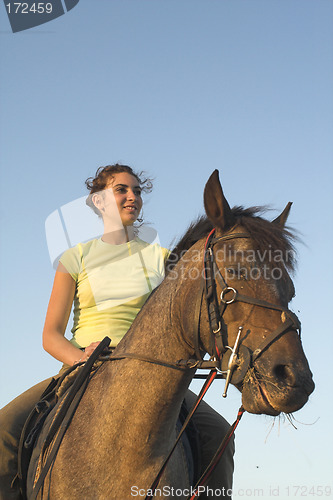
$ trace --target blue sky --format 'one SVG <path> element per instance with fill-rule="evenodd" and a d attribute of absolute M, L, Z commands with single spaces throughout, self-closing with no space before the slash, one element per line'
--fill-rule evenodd
<path fill-rule="evenodd" d="M 279 212 L 289 200 L 294 202 L 289 223 L 301 233 L 304 245 L 298 245 L 299 263 L 295 282 L 297 294 L 292 305 L 302 321 L 304 346 L 318 387 L 305 408 L 295 414 L 297 431 L 282 419 L 245 415 L 238 429 L 234 498 L 261 496 L 277 496 L 282 500 L 302 494 L 293 486 L 303 486 L 309 498 L 311 486 L 331 486 L 332 438 L 330 423 L 332 375 L 331 371 L 332 335 L 331 319 L 333 270 L 330 262 L 332 244 L 333 130 L 333 3 L 328 0 L 156 0 L 82 1 L 67 14 L 37 28 L 12 34 L 3 4 L 0 9 L 1 69 L 0 92 L 1 230 L 1 406 L 28 387 L 58 371 L 59 364 L 41 349 L 41 334 L 54 273 L 48 253 L 44 227 L 47 217 L 60 207 L 85 195 L 84 180 L 100 166 L 119 161 L 149 172 L 155 179 L 155 186 L 145 205 L 145 218 L 154 224 L 164 247 L 183 232 L 189 222 L 203 210 L 202 191 L 211 172 L 218 167 L 224 191 L 231 205 L 270 205 Z M 240 395 L 233 389 L 226 400 L 221 400 L 222 387 L 216 382 L 206 400 L 232 421 L 240 404 Z M 277 211 L 267 213 L 273 219 Z"/>

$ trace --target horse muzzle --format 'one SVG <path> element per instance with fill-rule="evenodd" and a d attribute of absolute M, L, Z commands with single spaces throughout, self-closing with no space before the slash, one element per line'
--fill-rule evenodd
<path fill-rule="evenodd" d="M 298 360 L 294 363 L 277 360 L 275 363 L 270 360 L 266 360 L 263 356 L 254 366 L 250 367 L 245 376 L 241 387 L 243 405 L 246 410 L 251 413 L 259 414 L 263 413 L 276 416 L 282 412 L 287 413 L 292 413 L 302 408 L 308 400 L 315 387 L 311 373 L 306 358 Z"/>

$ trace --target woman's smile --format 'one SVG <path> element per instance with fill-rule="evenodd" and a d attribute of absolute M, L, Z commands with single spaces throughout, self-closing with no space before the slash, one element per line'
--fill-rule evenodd
<path fill-rule="evenodd" d="M 125 172 L 114 174 L 113 182 L 110 186 L 112 190 L 119 212 L 123 226 L 132 225 L 137 219 L 142 207 L 141 188 L 138 184 L 137 178 Z"/>

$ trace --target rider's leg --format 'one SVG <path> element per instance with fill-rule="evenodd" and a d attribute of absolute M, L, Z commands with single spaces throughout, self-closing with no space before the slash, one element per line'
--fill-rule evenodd
<path fill-rule="evenodd" d="M 199 439 L 201 455 L 201 473 L 204 471 L 221 443 L 230 426 L 230 424 L 217 412 L 202 400 L 194 414 L 193 419 L 199 433 Z M 227 447 L 218 464 L 206 484 L 207 494 L 200 495 L 200 497 L 212 499 L 216 498 L 223 499 L 231 499 L 234 464 L 233 457 L 235 448 L 234 443 L 234 437 L 232 437 Z M 195 402 L 197 396 L 189 390 L 186 395 L 185 400 L 189 410 L 191 409 Z"/>
<path fill-rule="evenodd" d="M 51 378 L 32 387 L 16 398 L 0 410 L 0 500 L 16 500 L 20 499 L 19 485 L 17 481 L 10 487 L 18 471 L 18 448 L 21 432 L 25 422 L 29 414 L 50 382 Z"/>

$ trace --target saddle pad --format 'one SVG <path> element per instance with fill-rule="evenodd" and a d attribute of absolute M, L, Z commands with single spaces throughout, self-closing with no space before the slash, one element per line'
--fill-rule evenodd
<path fill-rule="evenodd" d="M 38 437 L 32 453 L 27 475 L 26 485 L 23 484 L 22 493 L 26 487 L 27 496 L 33 500 L 39 497 L 39 489 L 43 487 L 44 479 L 47 475 L 54 461 L 62 439 L 69 425 L 79 403 L 85 391 L 90 379 L 98 370 L 106 359 L 99 359 L 100 355 L 103 354 L 110 344 L 110 337 L 105 337 L 100 343 L 87 361 L 83 364 L 69 368 L 67 372 L 60 379 L 57 388 L 57 397 L 60 398 L 53 409 L 47 414 L 41 433 Z M 59 393 L 63 393 L 62 398 Z"/>

